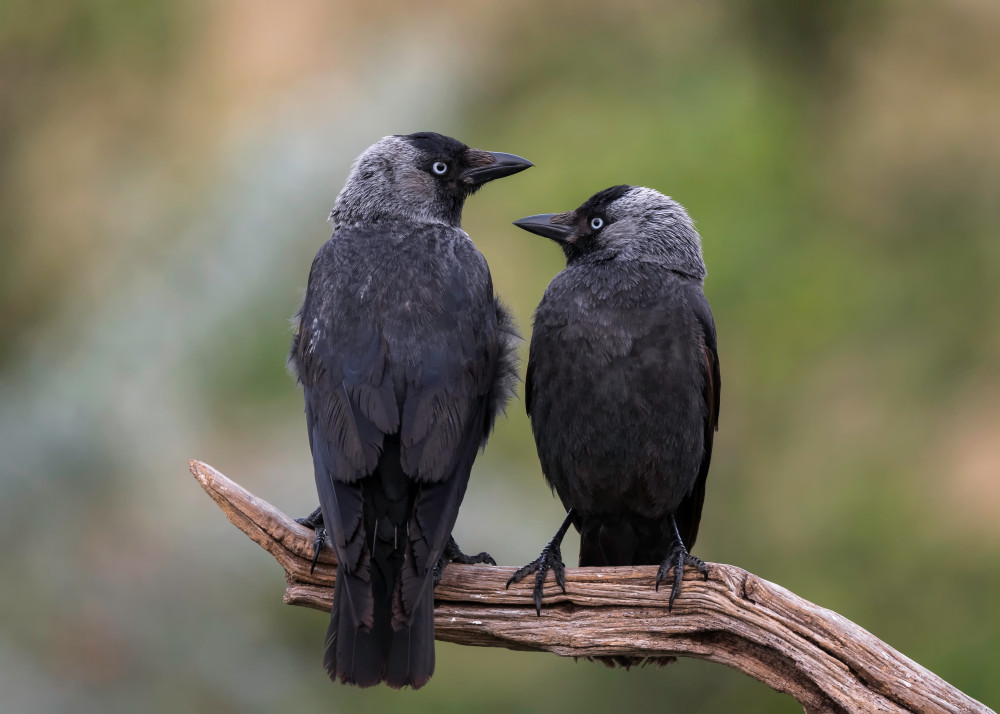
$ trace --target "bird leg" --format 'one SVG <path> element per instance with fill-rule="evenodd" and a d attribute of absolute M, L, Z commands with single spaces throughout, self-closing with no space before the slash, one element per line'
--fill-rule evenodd
<path fill-rule="evenodd" d="M 574 509 L 570 508 L 561 526 L 554 536 L 543 549 L 539 558 L 524 566 L 515 572 L 505 584 L 508 589 L 512 583 L 520 582 L 523 578 L 532 573 L 536 573 L 533 593 L 536 607 L 536 613 L 540 618 L 544 582 L 549 569 L 553 572 L 557 584 L 566 594 L 565 579 L 565 566 L 562 560 L 561 551 L 561 543 L 574 517 Z"/>
<path fill-rule="evenodd" d="M 310 575 L 314 571 L 318 558 L 326 539 L 326 532 L 321 507 L 317 507 L 310 515 L 302 518 L 296 518 L 295 521 L 301 525 L 314 530 L 313 553 L 313 557 L 310 570 Z"/>
<path fill-rule="evenodd" d="M 434 588 L 438 585 L 443 574 L 444 568 L 450 563 L 454 562 L 467 565 L 478 564 L 486 564 L 495 566 L 497 563 L 491 555 L 485 552 L 481 552 L 475 555 L 467 555 L 463 553 L 452 535 L 445 546 L 444 551 L 435 568 L 434 573 Z"/>
<path fill-rule="evenodd" d="M 668 571 L 673 567 L 674 574 L 670 597 L 668 603 L 668 613 L 671 609 L 675 599 L 680 592 L 685 564 L 695 567 L 703 574 L 705 580 L 709 579 L 707 566 L 703 561 L 689 553 L 681 538 L 674 516 L 670 515 L 670 520 L 675 536 L 675 541 L 673 546 L 666 557 L 659 566 L 654 589 L 659 590 L 660 582 L 665 579 Z"/>

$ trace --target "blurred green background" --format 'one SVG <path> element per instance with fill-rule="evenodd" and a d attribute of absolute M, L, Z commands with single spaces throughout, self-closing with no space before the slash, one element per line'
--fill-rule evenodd
<path fill-rule="evenodd" d="M 320 665 L 325 615 L 280 604 L 284 578 L 275 563 L 229 524 L 187 473 L 187 458 L 201 458 L 293 515 L 306 514 L 316 503 L 300 395 L 284 368 L 290 317 L 300 301 L 312 256 L 329 235 L 326 217 L 354 156 L 385 134 L 434 129 L 481 148 L 521 153 L 538 167 L 489 187 L 469 202 L 464 225 L 490 261 L 495 283 L 529 336 L 531 312 L 563 260 L 555 246 L 509 225 L 518 216 L 573 208 L 596 190 L 621 182 L 654 186 L 687 205 L 703 236 L 724 379 L 721 421 L 697 555 L 747 568 L 855 621 L 974 697 L 994 706 L 1000 701 L 1000 91 L 1000 5 L 992 0 L 803 3 L 788 1 L 411 3 L 73 0 L 51 3 L 1 0 L 0 10 L 0 660 L 3 712 L 544 711 L 800 711 L 795 702 L 725 667 L 685 659 L 664 670 L 622 671 L 550 656 L 438 644 L 438 674 L 421 692 L 361 691 L 330 684 Z M 522 403 L 515 402 L 476 467 L 456 533 L 467 550 L 489 549 L 504 565 L 531 559 L 558 525 L 562 509 L 542 482 Z"/>

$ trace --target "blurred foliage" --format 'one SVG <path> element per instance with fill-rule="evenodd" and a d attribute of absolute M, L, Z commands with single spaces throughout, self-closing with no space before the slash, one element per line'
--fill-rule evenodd
<path fill-rule="evenodd" d="M 971 695 L 995 707 L 1000 699 L 1000 612 L 993 601 L 1000 587 L 1000 328 L 1000 143 L 1000 9 L 991 2 L 675 2 L 368 5 L 301 0 L 279 6 L 261 0 L 205 4 L 96 0 L 41 4 L 0 1 L 0 562 L 0 661 L 0 688 L 9 711 L 268 711 L 298 709 L 447 711 L 593 711 L 663 707 L 685 711 L 797 711 L 795 703 L 736 673 L 697 661 L 627 672 L 543 655 L 438 646 L 438 673 L 421 692 L 361 691 L 329 684 L 319 664 L 325 616 L 281 606 L 278 568 L 230 527 L 184 472 L 187 457 L 203 458 L 292 514 L 306 513 L 315 502 L 300 399 L 283 367 L 290 327 L 313 255 L 330 230 L 324 220 L 354 156 L 383 134 L 435 128 L 479 147 L 523 154 L 538 166 L 470 200 L 464 220 L 528 337 L 531 312 L 563 260 L 555 247 L 509 226 L 518 216 L 573 208 L 593 192 L 619 182 L 652 185 L 687 205 L 703 236 L 723 371 L 723 408 L 698 555 L 748 568 L 852 619 Z M 533 557 L 560 521 L 560 509 L 541 479 L 522 402 L 513 402 L 477 466 L 458 527 L 458 540 L 514 565 Z"/>

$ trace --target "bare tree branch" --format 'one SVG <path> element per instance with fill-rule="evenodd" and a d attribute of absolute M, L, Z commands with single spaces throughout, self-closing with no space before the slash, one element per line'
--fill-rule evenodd
<path fill-rule="evenodd" d="M 548 584 L 541 618 L 535 615 L 530 582 L 504 589 L 513 567 L 460 566 L 449 565 L 435 593 L 435 638 L 464 645 L 547 651 L 564 656 L 694 657 L 728 665 L 796 698 L 808 712 L 986 712 L 992 711 L 837 613 L 812 604 L 785 589 L 734 566 L 710 563 L 708 582 L 691 572 L 686 578 L 685 587 L 672 612 L 667 611 L 667 594 L 653 591 L 656 567 L 580 568 L 566 570 L 567 594 Z M 337 563 L 331 550 L 325 548 L 311 576 L 312 532 L 202 462 L 190 461 L 191 472 L 234 524 L 273 556 L 286 571 L 285 602 L 330 611 Z"/>

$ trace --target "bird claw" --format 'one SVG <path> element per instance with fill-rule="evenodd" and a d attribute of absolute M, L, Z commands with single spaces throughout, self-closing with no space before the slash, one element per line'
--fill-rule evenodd
<path fill-rule="evenodd" d="M 493 557 L 485 551 L 474 555 L 467 555 L 463 553 L 454 538 L 450 537 L 448 542 L 445 547 L 444 556 L 448 562 L 453 562 L 466 565 L 479 564 L 498 565 Z"/>
<path fill-rule="evenodd" d="M 467 565 L 484 564 L 492 566 L 496 566 L 497 564 L 494 558 L 487 552 L 481 552 L 475 555 L 469 555 L 459 552 L 457 557 L 451 559 L 451 562 Z"/>
<path fill-rule="evenodd" d="M 535 573 L 533 593 L 536 611 L 536 615 L 540 617 L 544 585 L 547 574 L 551 570 L 557 584 L 565 595 L 566 591 L 565 580 L 565 566 L 562 560 L 560 544 L 551 541 L 542 551 L 539 558 L 518 569 L 508 580 L 505 587 L 509 588 L 511 584 L 517 583 L 530 574 Z"/>
<path fill-rule="evenodd" d="M 434 572 L 434 588 L 438 585 L 443 575 L 444 569 L 448 564 L 453 562 L 466 565 L 485 564 L 494 566 L 498 564 L 491 555 L 485 552 L 481 552 L 475 555 L 467 555 L 463 553 L 454 538 L 450 537 L 445 547 L 442 555 L 435 567 Z"/>
<path fill-rule="evenodd" d="M 299 524 L 314 530 L 313 551 L 313 556 L 310 569 L 310 575 L 314 572 L 321 551 L 325 542 L 327 533 L 324 524 L 321 508 L 318 508 L 308 516 L 294 519 Z"/>
<path fill-rule="evenodd" d="M 307 516 L 294 519 L 296 522 L 308 528 L 314 529 L 323 526 L 324 521 L 321 507 L 318 507 Z"/>
<path fill-rule="evenodd" d="M 519 582 L 526 576 L 539 570 L 541 562 L 541 557 L 535 560 L 518 569 L 508 580 L 505 586 L 505 589 L 509 589 L 510 585 Z"/>
<path fill-rule="evenodd" d="M 685 565 L 691 565 L 701 572 L 706 581 L 708 577 L 708 567 L 702 560 L 690 554 L 682 544 L 677 544 L 660 564 L 655 583 L 655 590 L 658 591 L 661 581 L 665 580 L 668 572 L 672 567 L 674 571 L 672 587 L 668 603 L 668 613 L 672 610 L 673 603 L 681 590 Z"/>

